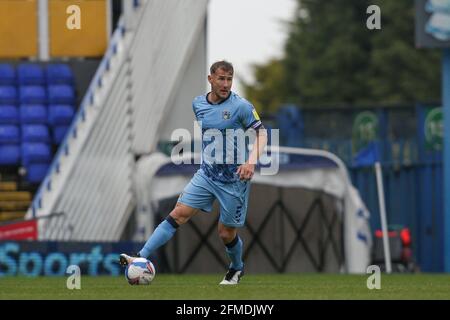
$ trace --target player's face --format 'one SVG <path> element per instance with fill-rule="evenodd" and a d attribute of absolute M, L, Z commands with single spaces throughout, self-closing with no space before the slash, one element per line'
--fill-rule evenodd
<path fill-rule="evenodd" d="M 227 98 L 230 92 L 232 85 L 233 78 L 233 74 L 230 72 L 224 71 L 221 67 L 212 74 L 208 76 L 208 80 L 211 85 L 211 91 L 214 97 L 212 98 L 216 98 L 219 100 Z"/>

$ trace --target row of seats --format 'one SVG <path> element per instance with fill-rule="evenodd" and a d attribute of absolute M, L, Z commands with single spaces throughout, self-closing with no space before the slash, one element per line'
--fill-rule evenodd
<path fill-rule="evenodd" d="M 26 178 L 29 183 L 40 183 L 45 176 L 50 165 L 52 157 L 52 152 L 50 146 L 44 143 L 37 143 L 29 142 L 31 143 L 13 144 L 0 144 L 0 165 L 9 165 L 19 163 L 26 169 Z"/>
<path fill-rule="evenodd" d="M 0 85 L 0 105 L 14 105 L 18 103 L 23 104 L 43 104 L 47 103 L 52 104 L 68 104 L 73 105 L 75 102 L 75 94 L 73 86 L 69 85 L 50 85 L 46 87 L 38 85 L 26 85 L 17 87 L 9 85 L 10 86 Z"/>
<path fill-rule="evenodd" d="M 34 124 L 48 124 L 52 126 L 65 125 L 70 124 L 75 112 L 73 106 L 69 105 L 50 105 L 48 108 L 43 105 L 22 105 L 18 108 L 13 105 L 0 105 L 0 125 Z"/>
<path fill-rule="evenodd" d="M 74 88 L 74 77 L 69 66 L 64 64 L 50 64 L 46 66 L 30 63 L 23 63 L 16 67 L 9 64 L 0 64 L 0 165 L 15 166 L 20 166 L 26 169 L 26 179 L 32 183 L 40 183 L 45 176 L 52 159 L 52 146 L 60 144 L 64 138 L 75 114 L 76 95 Z"/>
<path fill-rule="evenodd" d="M 0 144 L 14 144 L 22 142 L 42 142 L 50 144 L 57 144 L 61 143 L 70 125 L 62 125 L 54 126 L 50 131 L 47 126 L 38 124 L 32 124 L 30 125 L 15 126 L 13 125 L 0 125 Z"/>
<path fill-rule="evenodd" d="M 64 64 L 50 64 L 45 67 L 34 63 L 22 63 L 17 66 L 17 70 L 13 65 L 4 63 L 0 65 L 0 86 L 13 86 L 20 85 L 18 86 L 39 85 L 54 85 L 61 84 L 74 85 L 74 77 L 72 71 L 68 65 Z"/>
<path fill-rule="evenodd" d="M 4 145 L 0 143 L 0 151 L 3 155 L 0 159 L 4 160 L 4 159 L 8 158 L 17 160 L 21 160 L 21 165 L 26 166 L 37 163 L 44 164 L 48 164 L 51 160 L 52 154 L 51 149 L 48 144 L 42 143 L 23 143 L 19 145 L 9 144 Z"/>

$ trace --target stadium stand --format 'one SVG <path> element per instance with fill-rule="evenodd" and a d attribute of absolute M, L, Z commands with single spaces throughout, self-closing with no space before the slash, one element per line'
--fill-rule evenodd
<path fill-rule="evenodd" d="M 33 193 L 46 175 L 55 151 L 63 139 L 71 123 L 75 113 L 77 101 L 75 77 L 70 66 L 64 63 L 22 63 L 0 63 L 0 222 L 7 220 L 23 218 L 30 204 Z"/>
<path fill-rule="evenodd" d="M 59 147 L 71 126 L 79 105 L 95 74 L 108 44 L 111 30 L 115 30 L 122 14 L 123 4 L 121 0 L 81 1 L 86 9 L 83 18 L 83 33 L 75 33 L 55 26 L 67 20 L 66 5 L 65 1 L 50 1 L 48 7 L 49 35 L 42 35 L 46 40 L 41 39 L 38 24 L 42 8 L 37 6 L 35 1 L 0 1 L 0 14 L 3 22 L 0 27 L 0 94 L 0 224 L 6 220 L 23 218 L 26 211 L 30 207 L 31 199 L 42 182 Z M 29 196 L 19 199 L 2 193 L 29 192 Z M 39 47 L 43 43 L 49 43 L 48 54 L 43 54 Z M 136 8 L 140 1 L 134 1 Z M 107 12 L 112 9 L 112 16 Z M 20 28 L 16 22 L 20 20 Z M 64 152 L 69 152 L 67 147 Z"/>

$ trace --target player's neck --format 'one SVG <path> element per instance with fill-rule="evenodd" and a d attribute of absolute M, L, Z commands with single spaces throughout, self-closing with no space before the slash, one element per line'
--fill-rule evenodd
<path fill-rule="evenodd" d="M 215 104 L 213 105 L 219 104 L 223 102 L 229 98 L 231 94 L 231 91 L 226 98 L 222 98 L 218 96 L 213 92 L 209 92 L 206 96 L 207 101 L 211 104 Z"/>

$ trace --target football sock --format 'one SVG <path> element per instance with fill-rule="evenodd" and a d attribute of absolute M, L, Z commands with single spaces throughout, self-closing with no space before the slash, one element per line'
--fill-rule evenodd
<path fill-rule="evenodd" d="M 172 238 L 176 231 L 179 226 L 174 219 L 169 215 L 164 221 L 159 224 L 147 241 L 144 246 L 139 253 L 141 257 L 147 258 L 158 248 L 163 245 Z"/>
<path fill-rule="evenodd" d="M 230 243 L 226 244 L 226 251 L 231 261 L 230 268 L 236 269 L 237 270 L 241 270 L 243 267 L 242 255 L 242 251 L 243 243 L 241 239 L 236 234 L 236 236 Z"/>

